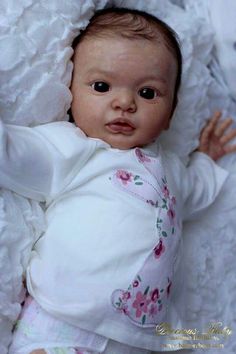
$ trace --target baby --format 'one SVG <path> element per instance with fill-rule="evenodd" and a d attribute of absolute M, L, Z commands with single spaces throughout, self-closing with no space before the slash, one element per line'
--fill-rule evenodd
<path fill-rule="evenodd" d="M 236 146 L 225 145 L 236 136 L 235 130 L 226 131 L 233 120 L 227 119 L 218 124 L 220 113 L 216 113 L 203 130 L 198 150 L 192 154 L 190 163 L 186 169 L 175 154 L 164 152 L 157 139 L 163 130 L 168 129 L 176 104 L 181 75 L 181 54 L 176 36 L 166 24 L 152 16 L 140 11 L 124 9 L 108 9 L 97 12 L 86 29 L 75 41 L 74 68 L 71 88 L 73 99 L 71 110 L 75 124 L 67 122 L 56 122 L 32 128 L 0 124 L 1 143 L 0 178 L 1 185 L 27 197 L 46 202 L 47 230 L 35 244 L 27 270 L 27 287 L 29 294 L 16 328 L 10 354 L 48 353 L 85 354 L 144 354 L 163 350 L 166 338 L 156 334 L 156 326 L 165 320 L 175 328 L 181 328 L 181 317 L 173 301 L 177 284 L 179 260 L 181 256 L 181 235 L 182 221 L 208 206 L 214 201 L 227 177 L 228 173 L 213 162 L 225 154 L 236 150 Z"/>

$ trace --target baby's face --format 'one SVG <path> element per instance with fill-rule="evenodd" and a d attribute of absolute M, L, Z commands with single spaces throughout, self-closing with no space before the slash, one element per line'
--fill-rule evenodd
<path fill-rule="evenodd" d="M 141 147 L 153 141 L 163 130 L 168 128 L 172 112 L 175 83 L 177 72 L 177 64 L 175 58 L 162 42 L 157 45 L 147 40 L 134 40 L 118 37 L 110 38 L 89 38 L 80 43 L 75 52 L 73 77 L 71 89 L 73 97 L 72 108 L 73 117 L 77 126 L 82 129 L 87 136 L 101 139 L 109 144 L 114 148 L 123 149 L 129 149 L 137 146 Z"/>

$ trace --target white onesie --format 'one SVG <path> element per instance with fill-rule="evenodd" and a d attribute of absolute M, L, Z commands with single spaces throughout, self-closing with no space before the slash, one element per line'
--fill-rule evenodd
<path fill-rule="evenodd" d="M 174 303 L 175 285 L 178 274 L 177 270 L 181 253 L 181 236 L 182 220 L 205 208 L 212 203 L 218 194 L 228 174 L 203 153 L 194 153 L 187 169 L 174 154 L 166 152 L 156 143 L 146 147 L 127 150 L 114 149 L 100 139 L 89 138 L 78 128 L 67 122 L 59 122 L 47 124 L 32 128 L 3 125 L 0 121 L 0 185 L 27 197 L 46 202 L 47 210 L 47 230 L 37 242 L 32 253 L 27 272 L 27 287 L 29 292 L 43 309 L 56 317 L 74 325 L 126 344 L 151 350 L 159 350 L 161 345 L 165 343 L 165 338 L 156 334 L 156 325 L 163 321 L 171 323 L 174 328 L 181 327 L 181 316 Z"/>

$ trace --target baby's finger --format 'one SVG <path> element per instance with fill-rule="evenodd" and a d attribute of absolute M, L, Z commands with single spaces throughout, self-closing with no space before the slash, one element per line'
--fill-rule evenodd
<path fill-rule="evenodd" d="M 228 153 L 236 152 L 236 145 L 227 145 L 229 146 L 224 146 L 224 149 L 225 153 L 229 154 Z"/>
<path fill-rule="evenodd" d="M 222 115 L 223 114 L 219 111 L 215 111 L 213 115 L 211 119 L 210 117 L 209 124 L 210 125 L 212 126 L 213 129 L 217 124 Z"/>
<path fill-rule="evenodd" d="M 212 117 L 208 122 L 208 123 L 203 129 L 201 135 L 201 141 L 203 142 L 207 140 L 212 131 L 214 131 L 215 127 L 216 127 L 217 123 L 221 116 L 221 112 L 218 112 L 218 111 L 214 113 Z"/>
<path fill-rule="evenodd" d="M 224 135 L 219 139 L 220 143 L 224 144 L 223 145 L 227 143 L 232 140 L 232 139 L 236 137 L 236 129 L 233 129 L 233 130 L 229 132 L 230 133 Z"/>
<path fill-rule="evenodd" d="M 215 136 L 220 137 L 224 134 L 225 130 L 231 125 L 233 121 L 232 118 L 228 118 L 226 119 L 220 124 L 219 125 L 216 129 L 214 133 Z"/>

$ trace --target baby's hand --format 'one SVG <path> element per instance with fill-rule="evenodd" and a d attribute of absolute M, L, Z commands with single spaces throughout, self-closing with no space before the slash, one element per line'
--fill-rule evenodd
<path fill-rule="evenodd" d="M 236 152 L 236 145 L 225 145 L 229 142 L 236 136 L 236 129 L 231 129 L 226 133 L 227 128 L 232 124 L 233 120 L 230 118 L 225 119 L 220 123 L 218 122 L 221 116 L 221 112 L 215 112 L 203 129 L 200 136 L 200 143 L 197 151 L 203 152 L 210 156 L 215 161 L 225 155 L 232 152 Z"/>

